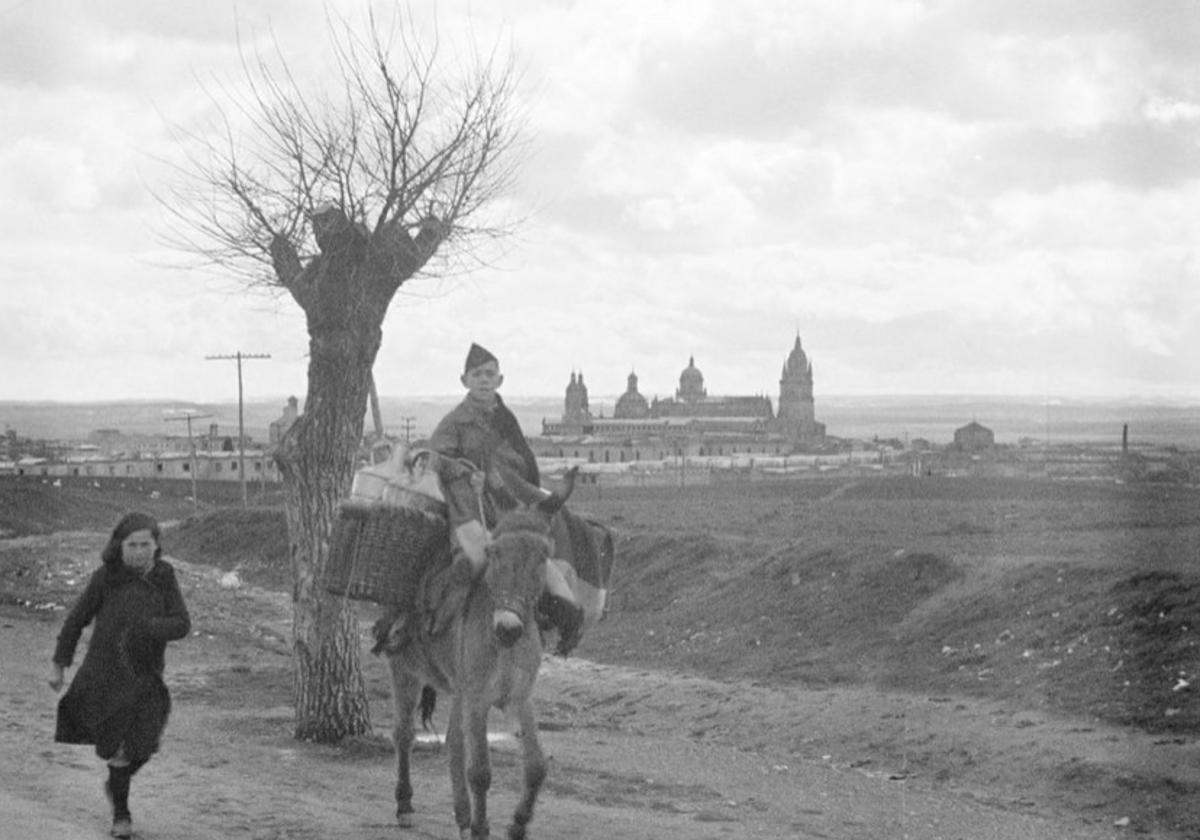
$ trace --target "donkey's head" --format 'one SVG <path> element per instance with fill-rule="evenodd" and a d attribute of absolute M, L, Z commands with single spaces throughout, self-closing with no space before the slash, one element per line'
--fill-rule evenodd
<path fill-rule="evenodd" d="M 565 503 L 573 490 L 578 468 L 572 468 L 566 473 L 563 489 L 554 492 L 534 504 L 511 511 L 502 516 L 492 533 L 492 540 L 488 547 L 485 577 L 494 602 L 493 628 L 499 643 L 508 648 L 519 639 L 532 619 L 535 606 L 545 584 L 545 566 L 553 548 L 549 535 L 552 518 Z"/>
<path fill-rule="evenodd" d="M 493 532 L 492 540 L 488 546 L 485 579 L 494 603 L 493 628 L 497 639 L 503 647 L 510 647 L 520 638 L 532 615 L 545 583 L 545 565 L 551 551 L 549 532 L 549 517 L 540 512 L 520 510 L 509 513 L 502 517 Z"/>

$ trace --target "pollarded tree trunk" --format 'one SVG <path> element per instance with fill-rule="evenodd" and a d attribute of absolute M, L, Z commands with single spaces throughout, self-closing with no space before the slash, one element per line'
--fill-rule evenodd
<path fill-rule="evenodd" d="M 361 671 L 360 642 L 354 604 L 324 590 L 322 583 L 329 558 L 329 539 L 339 503 L 349 492 L 363 431 L 372 366 L 381 343 L 383 318 L 397 287 L 421 266 L 440 242 L 440 233 L 432 227 L 414 239 L 386 229 L 374 243 L 338 211 L 330 211 L 324 220 L 314 219 L 321 254 L 302 269 L 290 244 L 280 238 L 273 247 L 277 274 L 305 312 L 310 341 L 307 396 L 304 411 L 282 441 L 277 458 L 283 479 L 293 581 L 293 629 L 296 738 L 328 742 L 370 731 L 369 707 Z"/>
<path fill-rule="evenodd" d="M 354 604 L 324 590 L 321 584 L 329 557 L 329 537 L 337 512 L 337 503 L 348 493 L 362 430 L 367 387 L 363 371 L 370 371 L 370 362 L 350 364 L 351 357 L 361 357 L 368 349 L 354 347 L 351 336 L 334 346 L 317 347 L 325 342 L 313 339 L 309 376 L 309 399 L 289 438 L 289 459 L 284 471 L 286 509 L 293 578 L 293 626 L 296 738 L 327 742 L 370 731 L 369 709 L 361 673 L 359 636 Z"/>

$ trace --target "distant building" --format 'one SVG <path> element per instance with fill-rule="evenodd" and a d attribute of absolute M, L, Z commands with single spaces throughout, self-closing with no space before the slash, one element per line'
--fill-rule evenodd
<path fill-rule="evenodd" d="M 16 463 L 16 475 L 39 477 L 82 477 L 100 479 L 192 479 L 192 465 L 195 464 L 195 479 L 206 481 L 240 481 L 239 452 L 199 452 L 194 461 L 188 454 L 176 453 L 142 457 L 89 457 L 52 461 L 44 459 L 22 459 Z M 245 454 L 245 472 L 247 479 L 255 482 L 274 483 L 280 480 L 276 465 L 260 451 L 248 450 Z"/>
<path fill-rule="evenodd" d="M 646 419 L 650 416 L 650 407 L 645 397 L 638 392 L 638 378 L 635 372 L 631 372 L 627 379 L 627 389 L 618 399 L 614 408 L 614 419 L 633 419 L 637 420 Z"/>
<path fill-rule="evenodd" d="M 649 404 L 648 416 L 652 418 L 678 417 L 683 418 L 739 418 L 743 420 L 768 422 L 774 418 L 770 400 L 764 396 L 739 396 L 709 397 L 701 371 L 695 366 L 694 357 L 690 357 L 688 365 L 680 374 L 679 385 L 674 398 L 655 399 Z"/>
<path fill-rule="evenodd" d="M 775 429 L 798 447 L 812 447 L 824 443 L 825 425 L 815 420 L 814 385 L 813 367 L 802 348 L 798 334 L 793 348 L 783 366 L 780 382 L 779 411 L 774 424 Z"/>
<path fill-rule="evenodd" d="M 72 454 L 80 456 L 91 455 L 108 458 L 177 453 L 186 453 L 190 449 L 187 435 L 133 433 L 127 434 L 114 428 L 93 429 L 88 435 L 86 443 L 75 444 L 71 448 Z"/>
<path fill-rule="evenodd" d="M 663 453 L 729 454 L 739 452 L 781 453 L 821 447 L 825 442 L 825 426 L 815 420 L 812 367 L 797 336 L 793 347 L 782 368 L 778 415 L 767 396 L 710 396 L 693 355 L 682 372 L 673 397 L 648 399 L 638 391 L 638 375 L 629 373 L 625 392 L 617 399 L 612 418 L 593 417 L 588 404 L 588 393 L 582 372 L 572 372 L 566 391 L 562 418 L 557 421 L 543 420 L 542 433 L 535 450 L 547 455 L 578 451 L 582 443 L 592 450 L 619 448 L 618 458 L 658 457 Z"/>
<path fill-rule="evenodd" d="M 102 447 L 110 447 L 114 445 L 119 445 L 124 442 L 124 436 L 123 432 L 117 429 L 109 428 L 91 430 L 88 436 L 88 441 Z"/>
<path fill-rule="evenodd" d="M 592 417 L 589 409 L 587 388 L 583 380 L 583 374 L 572 372 L 565 396 L 563 422 L 566 426 L 582 427 L 592 423 Z"/>
<path fill-rule="evenodd" d="M 294 396 L 290 396 L 287 401 L 282 414 L 278 419 L 269 424 L 268 435 L 268 448 L 273 450 L 278 448 L 283 437 L 297 420 L 299 415 L 298 408 L 298 399 Z"/>
<path fill-rule="evenodd" d="M 966 451 L 974 451 L 992 448 L 995 443 L 995 437 L 993 431 L 974 421 L 954 431 L 954 446 L 958 449 Z"/>

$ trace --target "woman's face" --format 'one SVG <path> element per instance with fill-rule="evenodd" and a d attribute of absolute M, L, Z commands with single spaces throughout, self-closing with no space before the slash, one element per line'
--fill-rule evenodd
<path fill-rule="evenodd" d="M 461 381 L 468 391 L 471 398 L 480 402 L 489 403 L 494 399 L 495 392 L 503 384 L 503 377 L 499 370 L 499 364 L 494 361 L 489 361 L 471 369 L 463 374 Z"/>
<path fill-rule="evenodd" d="M 131 533 L 121 542 L 122 559 L 125 564 L 143 573 L 149 570 L 153 565 L 158 544 L 150 530 L 140 530 Z"/>

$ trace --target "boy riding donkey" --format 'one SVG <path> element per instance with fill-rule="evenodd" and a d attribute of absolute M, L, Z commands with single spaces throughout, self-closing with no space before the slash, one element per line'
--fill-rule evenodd
<path fill-rule="evenodd" d="M 430 438 L 429 448 L 438 455 L 433 462 L 449 512 L 454 577 L 459 581 L 455 596 L 439 609 L 432 632 L 435 636 L 465 596 L 470 580 L 482 573 L 488 531 L 494 526 L 498 515 L 519 505 L 539 502 L 551 494 L 541 487 L 537 461 L 515 418 L 497 392 L 504 380 L 496 356 L 476 343 L 471 345 L 460 380 L 468 393 L 461 403 L 442 419 Z M 547 562 L 545 588 L 538 605 L 540 627 L 558 631 L 557 655 L 567 656 L 580 641 L 586 617 L 595 620 L 602 611 L 612 560 L 612 540 L 605 529 L 564 509 L 559 511 L 553 524 L 554 558 Z M 417 631 L 415 617 L 391 606 L 375 624 L 373 653 L 397 652 Z"/>

